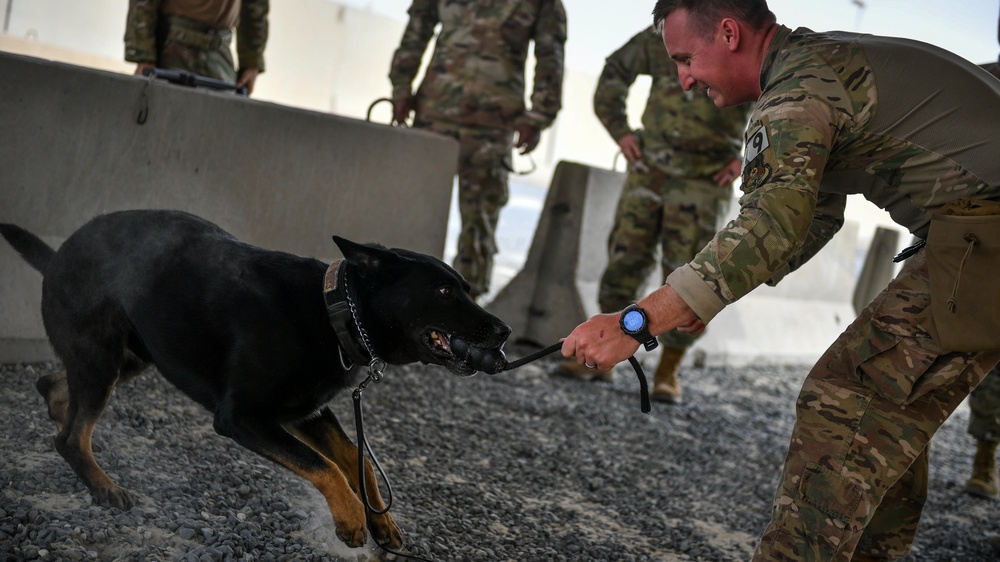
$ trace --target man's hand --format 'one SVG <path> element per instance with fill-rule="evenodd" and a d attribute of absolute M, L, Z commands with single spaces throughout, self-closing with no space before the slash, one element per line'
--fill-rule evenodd
<path fill-rule="evenodd" d="M 578 364 L 593 369 L 610 370 L 615 365 L 633 355 L 639 349 L 639 342 L 622 331 L 619 322 L 620 313 L 597 314 L 577 327 L 563 340 L 562 353 L 567 358 L 575 356 Z"/>
<path fill-rule="evenodd" d="M 241 70 L 236 84 L 237 88 L 243 87 L 247 88 L 248 95 L 252 93 L 254 88 L 255 82 L 261 71 L 255 67 L 249 67 Z"/>
<path fill-rule="evenodd" d="M 134 72 L 134 75 L 139 75 L 139 76 L 143 75 L 143 70 L 147 68 L 154 69 L 155 67 L 155 63 L 142 62 L 138 63 Z"/>
<path fill-rule="evenodd" d="M 619 323 L 620 313 L 597 314 L 578 326 L 563 340 L 562 353 L 564 357 L 575 357 L 578 364 L 594 369 L 610 370 L 618 363 L 633 355 L 639 349 L 639 342 L 622 331 Z M 650 333 L 655 336 L 675 328 L 684 333 L 699 333 L 705 329 L 705 324 L 698 319 L 694 312 L 680 297 L 670 285 L 663 285 L 638 303 L 648 314 Z"/>
<path fill-rule="evenodd" d="M 407 94 L 394 99 L 393 100 L 393 124 L 398 125 L 405 125 L 413 108 L 413 94 Z"/>
<path fill-rule="evenodd" d="M 621 137 L 617 142 L 623 155 L 631 165 L 636 162 L 642 157 L 642 153 L 637 135 L 632 132 Z"/>
<path fill-rule="evenodd" d="M 731 160 L 718 172 L 713 176 L 713 180 L 721 187 L 731 183 L 739 176 L 742 171 L 742 160 L 738 157 Z"/>
<path fill-rule="evenodd" d="M 519 149 L 521 154 L 527 154 L 533 151 L 538 145 L 540 138 L 540 131 L 538 127 L 526 122 L 520 122 L 515 127 L 516 136 L 515 141 L 515 147 Z"/>

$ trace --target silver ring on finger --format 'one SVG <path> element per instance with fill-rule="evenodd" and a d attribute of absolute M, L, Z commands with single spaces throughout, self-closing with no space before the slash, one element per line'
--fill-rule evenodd
<path fill-rule="evenodd" d="M 589 369 L 597 369 L 597 365 L 595 364 L 590 364 L 585 361 L 584 364 L 585 367 Z"/>

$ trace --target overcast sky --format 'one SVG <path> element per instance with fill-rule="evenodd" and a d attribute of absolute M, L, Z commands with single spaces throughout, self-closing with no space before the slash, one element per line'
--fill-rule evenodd
<path fill-rule="evenodd" d="M 913 38 L 944 47 L 978 64 L 996 60 L 1000 49 L 997 42 L 997 25 L 1000 0 L 823 0 L 770 0 L 769 5 L 781 23 L 790 27 L 804 26 L 816 30 L 843 30 Z M 604 58 L 652 20 L 650 14 L 656 0 L 563 0 L 567 10 L 569 35 L 566 51 L 566 66 L 597 73 L 603 65 Z M 411 0 L 336 0 L 341 3 L 365 9 L 405 21 Z"/>

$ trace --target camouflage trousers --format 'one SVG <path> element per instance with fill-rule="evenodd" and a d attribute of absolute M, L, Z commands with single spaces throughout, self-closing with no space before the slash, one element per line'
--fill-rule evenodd
<path fill-rule="evenodd" d="M 425 120 L 416 115 L 413 126 L 453 138 L 459 141 L 458 182 L 458 205 L 461 222 L 461 228 L 457 243 L 457 252 L 453 264 L 455 269 L 470 283 L 472 296 L 476 297 L 489 292 L 494 256 L 497 252 L 496 233 L 500 212 L 509 200 L 508 171 L 504 163 L 509 161 L 513 140 L 513 131 L 479 126 L 467 127 L 448 122 Z"/>
<path fill-rule="evenodd" d="M 163 16 L 157 33 L 158 39 L 157 67 L 169 70 L 183 71 L 232 83 L 236 83 L 237 75 L 230 47 L 232 32 L 225 30 L 216 30 L 196 22 L 175 16 Z"/>
<path fill-rule="evenodd" d="M 639 289 L 653 271 L 657 244 L 661 247 L 661 271 L 664 279 L 676 268 L 689 262 L 713 237 L 717 229 L 719 217 L 727 212 L 732 186 L 719 186 L 710 178 L 679 177 L 654 168 L 638 171 L 633 165 L 628 172 L 617 207 L 612 228 L 608 240 L 608 262 L 600 281 L 598 299 L 601 311 L 606 313 L 620 310 L 635 300 Z M 700 336 L 680 333 L 674 330 L 661 335 L 658 339 L 667 347 L 688 348 Z"/>
<path fill-rule="evenodd" d="M 995 442 L 1000 441 L 1000 365 L 991 371 L 987 376 L 972 392 L 969 397 L 970 417 L 968 427 L 968 433 L 977 439 Z"/>
<path fill-rule="evenodd" d="M 927 494 L 929 439 L 1000 358 L 1000 352 L 951 353 L 943 351 L 931 336 L 929 281 L 924 252 L 910 258 L 892 282 L 872 301 L 821 358 L 805 379 L 796 406 L 796 421 L 773 507 L 772 518 L 758 545 L 753 560 L 812 561 L 842 561 L 893 560 L 908 554 Z"/>

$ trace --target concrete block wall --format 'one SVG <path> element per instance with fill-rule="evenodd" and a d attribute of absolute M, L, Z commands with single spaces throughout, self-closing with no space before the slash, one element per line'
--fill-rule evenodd
<path fill-rule="evenodd" d="M 431 134 L 256 101 L 232 94 L 191 88 L 0 52 L 0 222 L 11 222 L 27 228 L 55 247 L 93 215 L 121 209 L 172 208 L 193 212 L 215 222 L 248 243 L 328 260 L 340 257 L 330 235 L 337 234 L 360 242 L 373 241 L 439 256 L 443 255 L 449 206 L 458 150 L 455 141 Z M 0 242 L 0 361 L 36 360 L 50 357 L 39 311 L 41 278 L 4 243 Z"/>

